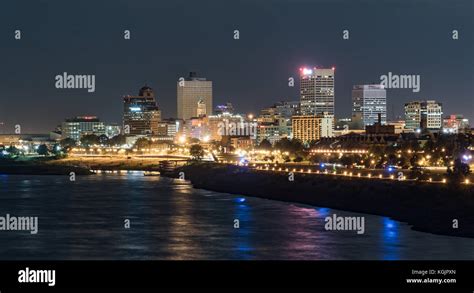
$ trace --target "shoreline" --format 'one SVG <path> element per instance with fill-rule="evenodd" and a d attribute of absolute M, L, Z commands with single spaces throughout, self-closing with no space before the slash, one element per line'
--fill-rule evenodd
<path fill-rule="evenodd" d="M 416 182 L 380 181 L 363 178 L 334 177 L 320 174 L 306 174 L 296 173 L 293 182 L 288 180 L 288 175 L 284 173 L 271 173 L 246 167 L 201 162 L 179 167 L 172 172 L 163 172 L 161 177 L 178 178 L 180 172 L 184 172 L 185 180 L 190 181 L 194 188 L 288 202 L 388 217 L 394 220 L 407 223 L 413 230 L 441 235 L 474 238 L 474 207 L 474 186 L 464 186 L 438 185 Z M 71 171 L 79 175 L 93 175 L 89 168 L 96 170 L 118 170 L 159 171 L 156 163 L 133 165 L 128 164 L 110 165 L 98 164 L 94 166 L 84 167 L 70 165 L 71 162 L 58 160 L 46 162 L 17 162 L 0 165 L 0 174 L 23 175 L 68 175 Z M 453 219 L 458 219 L 459 228 L 453 228 Z"/>
<path fill-rule="evenodd" d="M 0 162 L 0 174 L 15 175 L 67 175 L 69 176 L 72 171 L 77 175 L 88 175 L 95 174 L 87 168 L 79 166 L 73 165 L 66 165 L 56 164 L 58 165 L 49 164 L 48 161 L 7 161 L 3 162 Z"/>
<path fill-rule="evenodd" d="M 162 175 L 177 178 L 179 172 L 184 172 L 185 180 L 189 180 L 195 188 L 219 192 L 242 195 L 328 208 L 387 217 L 400 222 L 404 222 L 411 226 L 412 230 L 447 236 L 452 236 L 474 238 L 474 215 L 472 211 L 474 207 L 474 188 L 470 186 L 457 186 L 425 184 L 416 182 L 367 181 L 370 179 L 358 178 L 335 178 L 331 176 L 311 174 L 296 174 L 293 182 L 288 181 L 288 174 L 275 174 L 232 165 L 218 165 L 210 163 L 200 163 L 180 167 L 172 174 Z M 458 220 L 458 228 L 453 228 L 453 219 Z"/>

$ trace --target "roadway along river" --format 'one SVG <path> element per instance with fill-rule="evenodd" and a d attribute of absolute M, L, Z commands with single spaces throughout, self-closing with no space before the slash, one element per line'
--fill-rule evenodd
<path fill-rule="evenodd" d="M 69 181 L 69 176 L 34 176 L 0 175 L 0 218 L 8 214 L 12 216 L 38 217 L 38 234 L 32 234 L 26 231 L 0 231 L 0 260 L 21 259 L 29 260 L 40 259 L 62 260 L 77 259 L 142 259 L 151 260 L 166 259 L 170 260 L 263 259 L 309 260 L 326 259 L 366 259 L 370 260 L 427 259 L 474 259 L 474 239 L 439 236 L 410 230 L 409 226 L 383 217 L 352 213 L 308 206 L 194 189 L 189 183 L 166 178 L 145 176 L 140 172 L 130 172 L 125 174 L 103 174 L 77 177 L 75 182 Z M 324 218 L 334 213 L 340 216 L 365 216 L 365 233 L 360 235 L 353 231 L 324 231 Z M 240 219 L 240 229 L 234 229 L 234 219 Z M 130 219 L 130 229 L 125 229 L 125 219 Z"/>

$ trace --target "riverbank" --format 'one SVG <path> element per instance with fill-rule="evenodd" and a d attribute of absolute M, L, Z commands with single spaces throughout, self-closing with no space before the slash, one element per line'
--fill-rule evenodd
<path fill-rule="evenodd" d="M 367 178 L 345 177 L 311 174 L 295 174 L 294 181 L 289 181 L 288 174 L 266 172 L 238 166 L 200 163 L 181 167 L 176 170 L 175 177 L 180 172 L 184 172 L 185 180 L 190 180 L 195 188 L 205 189 L 220 192 L 259 197 L 267 199 L 301 203 L 316 206 L 390 217 L 395 220 L 408 223 L 414 230 L 444 235 L 468 237 L 474 238 L 474 187 L 470 185 L 447 185 L 412 182 L 408 182 L 373 180 Z M 458 228 L 453 228 L 453 220 L 457 220 Z"/>
<path fill-rule="evenodd" d="M 50 161 L 44 160 L 21 161 L 9 160 L 0 160 L 0 174 L 17 175 L 70 175 L 71 172 L 73 172 L 77 175 L 87 175 L 94 174 L 88 168 L 80 166 L 75 165 L 61 164 L 51 164 Z"/>

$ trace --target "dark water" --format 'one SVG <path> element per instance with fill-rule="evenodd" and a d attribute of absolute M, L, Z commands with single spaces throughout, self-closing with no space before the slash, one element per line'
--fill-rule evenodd
<path fill-rule="evenodd" d="M 68 176 L 22 176 L 0 175 L 0 216 L 39 216 L 39 232 L 35 235 L 22 231 L 0 231 L 0 259 L 57 259 L 61 260 L 76 259 L 177 259 L 287 259 L 291 260 L 328 259 L 474 259 L 474 239 L 439 236 L 410 230 L 409 226 L 383 217 L 351 213 L 307 206 L 193 189 L 188 183 L 160 177 L 145 177 L 139 171 L 120 175 L 112 174 L 77 177 L 75 182 L 70 182 Z M 365 216 L 365 234 L 359 235 L 352 231 L 324 231 L 324 218 L 333 213 L 344 216 Z M 124 219 L 131 219 L 131 229 L 124 229 Z M 240 229 L 234 229 L 234 219 L 240 219 Z"/>

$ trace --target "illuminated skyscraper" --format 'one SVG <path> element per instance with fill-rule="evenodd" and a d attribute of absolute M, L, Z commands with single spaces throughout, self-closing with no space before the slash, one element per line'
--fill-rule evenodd
<path fill-rule="evenodd" d="M 316 68 L 300 68 L 300 99 L 301 115 L 317 115 L 326 112 L 330 115 L 334 115 L 335 96 L 334 85 L 334 74 L 335 68 L 327 69 L 320 69 Z"/>
<path fill-rule="evenodd" d="M 213 101 L 212 90 L 212 81 L 205 80 L 207 78 L 197 77 L 196 72 L 190 72 L 189 77 L 185 79 L 180 79 L 177 83 L 177 118 L 186 120 L 197 116 L 198 110 L 198 102 L 201 100 L 204 105 L 205 103 L 205 111 L 208 116 L 212 114 Z"/>
<path fill-rule="evenodd" d="M 140 89 L 138 96 L 124 96 L 123 99 L 124 104 L 123 113 L 123 129 L 125 134 L 134 135 L 149 135 L 158 133 L 158 123 L 161 119 L 161 112 L 157 106 L 153 90 L 149 87 L 145 86 Z"/>

